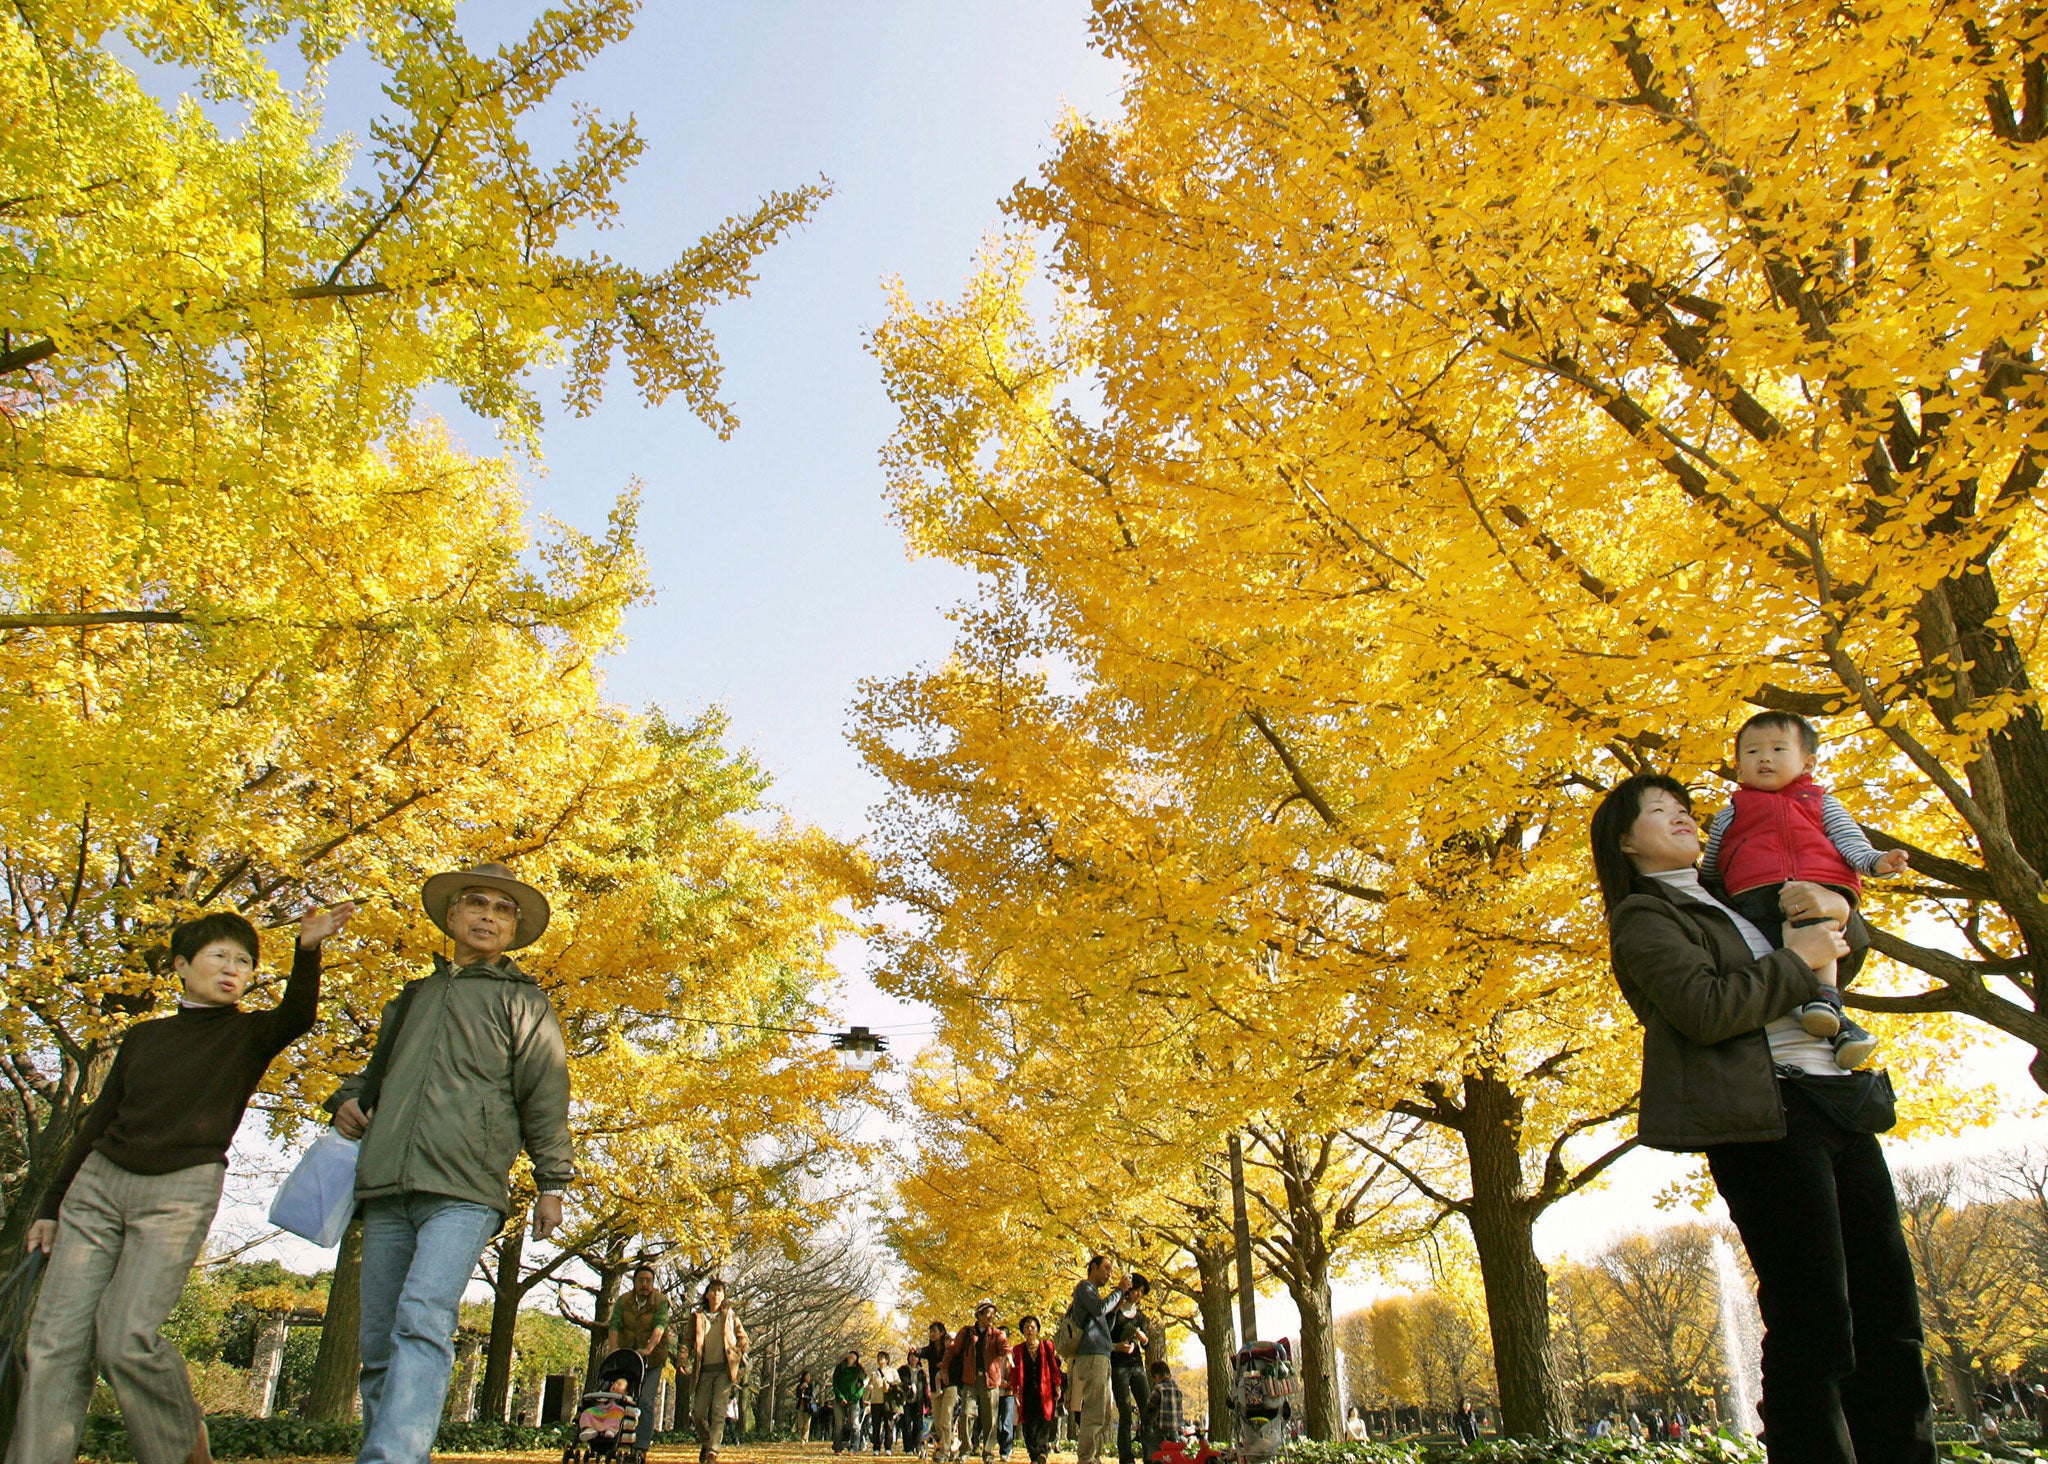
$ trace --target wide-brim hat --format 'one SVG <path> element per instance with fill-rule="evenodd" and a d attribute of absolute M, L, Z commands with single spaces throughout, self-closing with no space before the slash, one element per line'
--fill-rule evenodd
<path fill-rule="evenodd" d="M 449 905 L 458 894 L 473 888 L 488 888 L 507 894 L 517 904 L 520 914 L 515 936 L 508 949 L 516 950 L 532 944 L 546 929 L 551 913 L 548 901 L 538 890 L 514 877 L 508 867 L 496 862 L 488 862 L 466 869 L 433 875 L 423 885 L 421 895 L 423 907 L 439 929 L 453 937 L 446 920 Z"/>

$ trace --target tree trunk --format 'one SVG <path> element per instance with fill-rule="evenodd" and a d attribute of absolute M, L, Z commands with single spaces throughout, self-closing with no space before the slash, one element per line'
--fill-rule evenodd
<path fill-rule="evenodd" d="M 1223 1442 L 1230 1440 L 1229 1411 L 1230 1360 L 1237 1347 L 1232 1320 L 1231 1268 L 1233 1257 L 1231 1245 L 1221 1243 L 1197 1245 L 1192 1251 L 1200 1283 L 1198 1302 L 1206 1367 L 1206 1389 L 1212 1441 Z"/>
<path fill-rule="evenodd" d="M 606 1354 L 609 1321 L 627 1272 L 622 1242 L 607 1250 L 601 1263 L 591 1263 L 586 1256 L 586 1264 L 591 1264 L 597 1278 L 596 1307 L 592 1320 L 592 1333 L 584 1376 L 586 1380 L 595 1378 Z M 672 1335 L 669 1349 L 672 1355 L 678 1355 L 677 1339 Z M 670 1329 L 673 1334 L 676 1329 L 673 1321 Z"/>
<path fill-rule="evenodd" d="M 1465 1116 L 1461 1129 L 1473 1188 L 1468 1219 L 1480 1266 L 1494 1350 L 1503 1429 L 1511 1437 L 1551 1437 L 1566 1430 L 1566 1413 L 1551 1344 L 1547 1274 L 1535 1250 L 1532 1228 L 1542 1208 L 1524 1193 L 1521 1159 L 1522 1104 L 1507 1082 L 1490 1072 L 1480 1072 L 1464 1077 Z"/>
<path fill-rule="evenodd" d="M 364 1224 L 359 1216 L 350 1223 L 343 1236 L 327 1298 L 323 1326 L 305 1411 L 309 1418 L 339 1422 L 352 1418 L 360 1368 L 360 1277 Z"/>
<path fill-rule="evenodd" d="M 1328 1280 L 1328 1259 L 1326 1253 L 1306 1256 L 1299 1284 L 1290 1276 L 1289 1290 L 1299 1312 L 1301 1325 L 1299 1369 L 1303 1401 L 1303 1430 L 1309 1438 L 1326 1442 L 1340 1438 L 1341 1426 L 1336 1373 L 1336 1340 Z"/>
<path fill-rule="evenodd" d="M 0 1257 L 8 1258 L 9 1267 L 21 1256 L 43 1194 L 68 1153 L 87 1108 L 97 1096 L 112 1062 L 115 1045 L 112 1041 L 89 1044 L 82 1065 L 68 1056 L 61 1059 L 54 1101 L 37 1125 L 34 1109 L 18 1109 L 19 1131 L 28 1153 L 28 1163 L 17 1185 L 6 1196 L 6 1214 L 0 1220 Z"/>
<path fill-rule="evenodd" d="M 526 1211 L 522 1206 L 509 1217 L 507 1228 L 496 1244 L 496 1264 L 492 1274 L 493 1306 L 486 1367 L 479 1407 L 479 1418 L 492 1421 L 505 1421 L 510 1405 L 518 1310 L 526 1292 L 520 1283 L 526 1230 Z"/>
<path fill-rule="evenodd" d="M 1241 1136 L 1234 1131 L 1229 1137 L 1227 1150 L 1233 1202 L 1233 1230 L 1237 1271 L 1237 1293 L 1241 1340 L 1246 1345 L 1258 1339 L 1256 1316 L 1256 1287 L 1243 1165 Z"/>

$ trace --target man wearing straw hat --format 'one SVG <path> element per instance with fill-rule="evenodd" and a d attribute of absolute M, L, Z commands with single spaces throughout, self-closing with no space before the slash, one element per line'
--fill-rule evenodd
<path fill-rule="evenodd" d="M 537 1190 L 532 1234 L 543 1240 L 562 1223 L 562 1194 L 574 1175 L 568 1120 L 569 1083 L 563 1037 L 548 997 L 508 956 L 539 938 L 550 918 L 546 899 L 501 864 L 489 863 L 427 879 L 421 898 L 430 919 L 455 942 L 452 957 L 436 955 L 433 974 L 410 984 L 385 1007 L 371 1063 L 327 1101 L 342 1135 L 361 1139 L 355 1190 L 363 1219 L 361 1322 L 362 1464 L 426 1464 L 441 1419 L 452 1366 L 458 1304 L 483 1250 L 510 1211 L 509 1174 L 522 1146 L 531 1155 Z"/>

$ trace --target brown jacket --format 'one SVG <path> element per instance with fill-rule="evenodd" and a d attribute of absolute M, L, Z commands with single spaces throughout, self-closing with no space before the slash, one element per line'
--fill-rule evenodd
<path fill-rule="evenodd" d="M 974 1328 L 969 1326 L 961 1329 L 948 1346 L 946 1361 L 950 1364 L 956 1357 L 965 1360 L 961 1373 L 965 1385 L 973 1386 L 978 1379 L 993 1389 L 1001 1386 L 1005 1378 L 1010 1357 L 1009 1341 L 1001 1327 L 991 1327 L 983 1333 L 977 1347 Z"/>
<path fill-rule="evenodd" d="M 1786 1134 L 1784 1114 L 1764 1026 L 1818 996 L 1820 985 L 1812 970 L 1796 954 L 1780 949 L 1758 960 L 1726 914 L 1647 877 L 1638 877 L 1633 890 L 1609 915 L 1611 961 L 1620 989 L 1644 1027 L 1639 1140 L 1649 1147 L 1688 1152 L 1723 1143 L 1775 1140 Z M 1860 967 L 1868 946 L 1868 930 L 1853 914 L 1846 932 L 1853 953 L 1838 965 L 1843 984 Z"/>
<path fill-rule="evenodd" d="M 691 1377 L 701 1374 L 704 1346 L 715 1316 L 720 1319 L 724 1330 L 725 1364 L 728 1375 L 737 1386 L 741 1376 L 741 1367 L 748 1344 L 748 1338 L 729 1297 L 717 1313 L 708 1313 L 701 1304 L 692 1310 L 692 1337 L 688 1360 Z"/>
<path fill-rule="evenodd" d="M 647 1353 L 647 1366 L 656 1372 L 666 1365 L 674 1330 L 669 1321 L 670 1310 L 667 1298 L 657 1289 L 643 1305 L 635 1292 L 630 1289 L 615 1301 L 609 1329 L 618 1334 L 621 1346 L 638 1351 L 645 1347 L 658 1326 L 663 1333 L 662 1340 Z"/>

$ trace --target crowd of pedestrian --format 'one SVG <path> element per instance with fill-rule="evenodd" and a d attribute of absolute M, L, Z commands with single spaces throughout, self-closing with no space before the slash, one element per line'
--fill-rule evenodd
<path fill-rule="evenodd" d="M 1095 1256 L 1049 1333 L 1043 1318 L 1029 1313 L 1018 1319 L 1013 1340 L 992 1300 L 979 1301 L 969 1322 L 954 1330 L 935 1320 L 899 1360 L 885 1348 L 868 1363 L 850 1350 L 833 1371 L 826 1397 L 818 1398 L 807 1374 L 798 1384 L 799 1439 L 813 1439 L 829 1414 L 833 1451 L 916 1454 L 928 1449 L 933 1460 L 1009 1460 L 1020 1439 L 1030 1464 L 1044 1464 L 1057 1444 L 1071 1438 L 1081 1464 L 1099 1464 L 1108 1445 L 1113 1414 L 1118 1464 L 1137 1464 L 1185 1433 L 1184 1399 L 1160 1353 L 1161 1334 L 1143 1308 L 1151 1285 L 1136 1273 L 1107 1291 L 1113 1268 L 1105 1257 Z"/>

